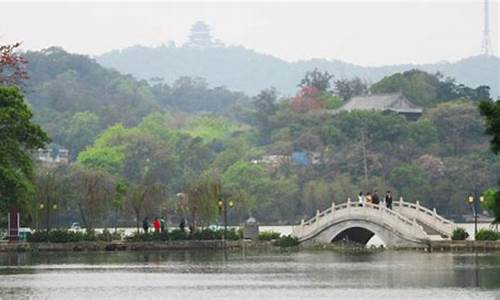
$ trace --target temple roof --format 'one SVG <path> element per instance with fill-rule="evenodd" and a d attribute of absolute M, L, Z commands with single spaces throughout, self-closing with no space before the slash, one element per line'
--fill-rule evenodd
<path fill-rule="evenodd" d="M 405 96 L 400 93 L 395 93 L 393 94 L 379 94 L 360 96 L 354 97 L 342 106 L 339 110 L 345 110 L 349 111 L 354 110 L 369 110 L 392 111 L 399 113 L 414 113 L 421 114 L 423 110 L 419 107 L 410 102 Z"/>

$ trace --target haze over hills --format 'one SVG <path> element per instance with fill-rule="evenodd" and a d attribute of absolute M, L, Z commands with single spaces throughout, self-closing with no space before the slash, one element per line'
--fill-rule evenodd
<path fill-rule="evenodd" d="M 114 50 L 95 58 L 98 62 L 107 67 L 113 68 L 123 73 L 129 73 L 141 79 L 149 80 L 156 77 L 162 78 L 168 83 L 172 83 L 181 76 L 200 77 L 206 78 L 208 83 L 213 86 L 224 86 L 232 90 L 241 91 L 251 95 L 257 94 L 260 90 L 273 86 L 277 88 L 279 92 L 285 95 L 295 94 L 297 85 L 306 72 L 317 68 L 322 71 L 327 71 L 334 75 L 336 79 L 343 78 L 359 77 L 369 83 L 373 83 L 388 75 L 413 69 L 418 69 L 432 73 L 439 72 L 445 76 L 455 78 L 457 82 L 473 87 L 484 85 L 490 86 L 492 97 L 496 99 L 500 94 L 500 58 L 496 56 L 486 56 L 482 55 L 465 58 L 456 62 L 441 62 L 433 64 L 415 65 L 394 65 L 375 67 L 365 67 L 337 60 L 317 59 L 292 62 L 288 62 L 279 58 L 259 53 L 243 47 L 225 47 L 220 45 L 214 46 L 187 46 L 178 47 L 174 45 L 154 47 L 135 46 L 120 50 Z"/>

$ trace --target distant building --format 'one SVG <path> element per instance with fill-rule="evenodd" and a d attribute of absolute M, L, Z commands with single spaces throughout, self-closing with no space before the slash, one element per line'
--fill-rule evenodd
<path fill-rule="evenodd" d="M 210 26 L 204 22 L 198 21 L 192 25 L 190 35 L 187 42 L 183 45 L 186 47 L 197 48 L 202 48 L 223 47 L 223 43 L 218 40 L 214 41 L 211 35 L 210 30 Z"/>
<path fill-rule="evenodd" d="M 282 166 L 290 163 L 291 159 L 291 157 L 286 155 L 265 155 L 259 160 L 253 160 L 251 161 L 252 163 L 261 165 L 267 170 L 265 171 L 271 172 Z"/>
<path fill-rule="evenodd" d="M 54 158 L 51 154 L 51 150 L 49 149 L 38 149 L 38 154 L 36 158 L 36 160 L 42 163 L 49 164 L 65 164 L 69 163 L 69 152 L 67 149 L 61 148 L 59 149 L 58 150 L 57 154 Z"/>
<path fill-rule="evenodd" d="M 405 96 L 400 93 L 396 93 L 392 94 L 381 94 L 367 95 L 354 97 L 337 110 L 340 111 L 365 110 L 371 110 L 387 112 L 394 112 L 403 115 L 410 120 L 416 120 L 422 115 L 423 109 L 410 102 Z"/>
<path fill-rule="evenodd" d="M 308 151 L 295 151 L 293 152 L 292 153 L 291 160 L 293 165 L 300 166 L 319 165 L 323 163 L 322 153 L 318 152 Z"/>

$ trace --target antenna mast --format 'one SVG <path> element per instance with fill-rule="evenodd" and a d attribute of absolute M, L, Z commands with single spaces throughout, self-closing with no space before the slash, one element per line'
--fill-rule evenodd
<path fill-rule="evenodd" d="M 491 51 L 490 30 L 490 16 L 489 12 L 490 8 L 489 7 L 489 2 L 488 0 L 484 0 L 484 19 L 483 38 L 482 45 L 481 54 L 486 55 L 492 55 Z"/>

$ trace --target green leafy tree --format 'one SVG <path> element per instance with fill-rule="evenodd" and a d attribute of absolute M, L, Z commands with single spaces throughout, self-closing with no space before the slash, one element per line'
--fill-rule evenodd
<path fill-rule="evenodd" d="M 185 197 L 187 197 L 188 207 L 191 214 L 193 225 L 196 229 L 196 224 L 199 223 L 203 225 L 208 225 L 216 220 L 218 205 L 218 201 L 220 201 L 222 197 L 221 185 L 213 178 L 209 177 L 206 173 L 195 180 L 192 181 L 187 184 L 184 190 Z"/>
<path fill-rule="evenodd" d="M 73 157 L 77 157 L 78 153 L 82 150 L 89 145 L 91 145 L 101 130 L 99 117 L 96 114 L 86 111 L 82 112 L 75 113 L 69 121 L 68 127 L 64 129 L 64 145 L 69 148 L 70 155 Z"/>
<path fill-rule="evenodd" d="M 494 102 L 490 101 L 484 101 L 480 103 L 479 109 L 481 113 L 486 119 L 486 133 L 491 136 L 491 148 L 494 153 L 498 154 L 500 151 L 500 102 L 498 101 Z"/>
<path fill-rule="evenodd" d="M 44 131 L 38 126 L 31 122 L 32 114 L 25 102 L 21 92 L 16 87 L 10 87 L 0 86 L 0 182 L 0 211 L 4 211 L 11 207 L 19 207 L 24 205 L 33 191 L 31 180 L 33 173 L 33 165 L 30 152 L 39 148 L 43 148 L 50 140 Z"/>
<path fill-rule="evenodd" d="M 485 143 L 484 129 L 484 120 L 481 118 L 476 105 L 465 102 L 447 102 L 438 105 L 426 113 L 426 117 L 430 119 L 438 131 L 440 142 L 446 144 L 451 147 L 451 151 L 455 154 L 461 153 L 467 150 L 474 149 L 480 144 Z"/>
<path fill-rule="evenodd" d="M 480 104 L 479 108 L 481 112 L 486 118 L 486 133 L 492 136 L 490 143 L 491 148 L 494 153 L 497 154 L 500 152 L 500 102 L 483 101 Z M 488 200 L 490 210 L 493 211 L 495 218 L 494 223 L 500 223 L 500 191 L 497 190 L 494 198 L 490 189 Z"/>
<path fill-rule="evenodd" d="M 489 87 L 485 86 L 480 86 L 476 88 L 471 88 L 461 84 L 457 85 L 453 79 L 441 80 L 441 74 L 430 74 L 423 71 L 414 69 L 402 73 L 398 73 L 385 77 L 380 81 L 371 86 L 372 93 L 402 93 L 415 104 L 425 107 L 431 107 L 439 103 L 451 100 L 462 99 L 470 100 L 474 101 L 490 99 Z"/>
<path fill-rule="evenodd" d="M 110 211 L 115 191 L 115 185 L 114 178 L 108 173 L 101 169 L 94 169 L 88 168 L 78 165 L 73 165 L 71 183 L 73 188 L 73 192 L 71 196 L 76 204 L 82 221 L 84 226 L 87 230 L 93 230 L 98 224 L 107 225 L 103 222 L 106 213 Z"/>
<path fill-rule="evenodd" d="M 244 213 L 252 214 L 256 210 L 258 201 L 265 201 L 266 199 L 260 197 L 264 194 L 262 188 L 265 186 L 265 182 L 267 177 L 262 167 L 256 164 L 239 160 L 226 169 L 222 177 L 222 186 L 231 194 L 236 194 L 240 195 L 240 203 L 239 204 L 242 208 Z"/>
<path fill-rule="evenodd" d="M 398 194 L 408 201 L 419 201 L 423 204 L 429 204 L 429 197 L 430 193 L 431 183 L 429 179 L 423 171 L 414 166 L 406 164 L 402 164 L 402 165 L 394 169 L 390 174 L 390 180 L 391 184 L 395 187 L 398 192 Z"/>
<path fill-rule="evenodd" d="M 271 88 L 262 91 L 256 96 L 253 99 L 252 103 L 255 110 L 254 115 L 253 113 L 254 118 L 253 125 L 259 130 L 262 144 L 267 144 L 269 141 L 272 129 L 273 129 L 273 117 L 278 110 L 277 99 L 277 92 L 275 88 Z"/>

